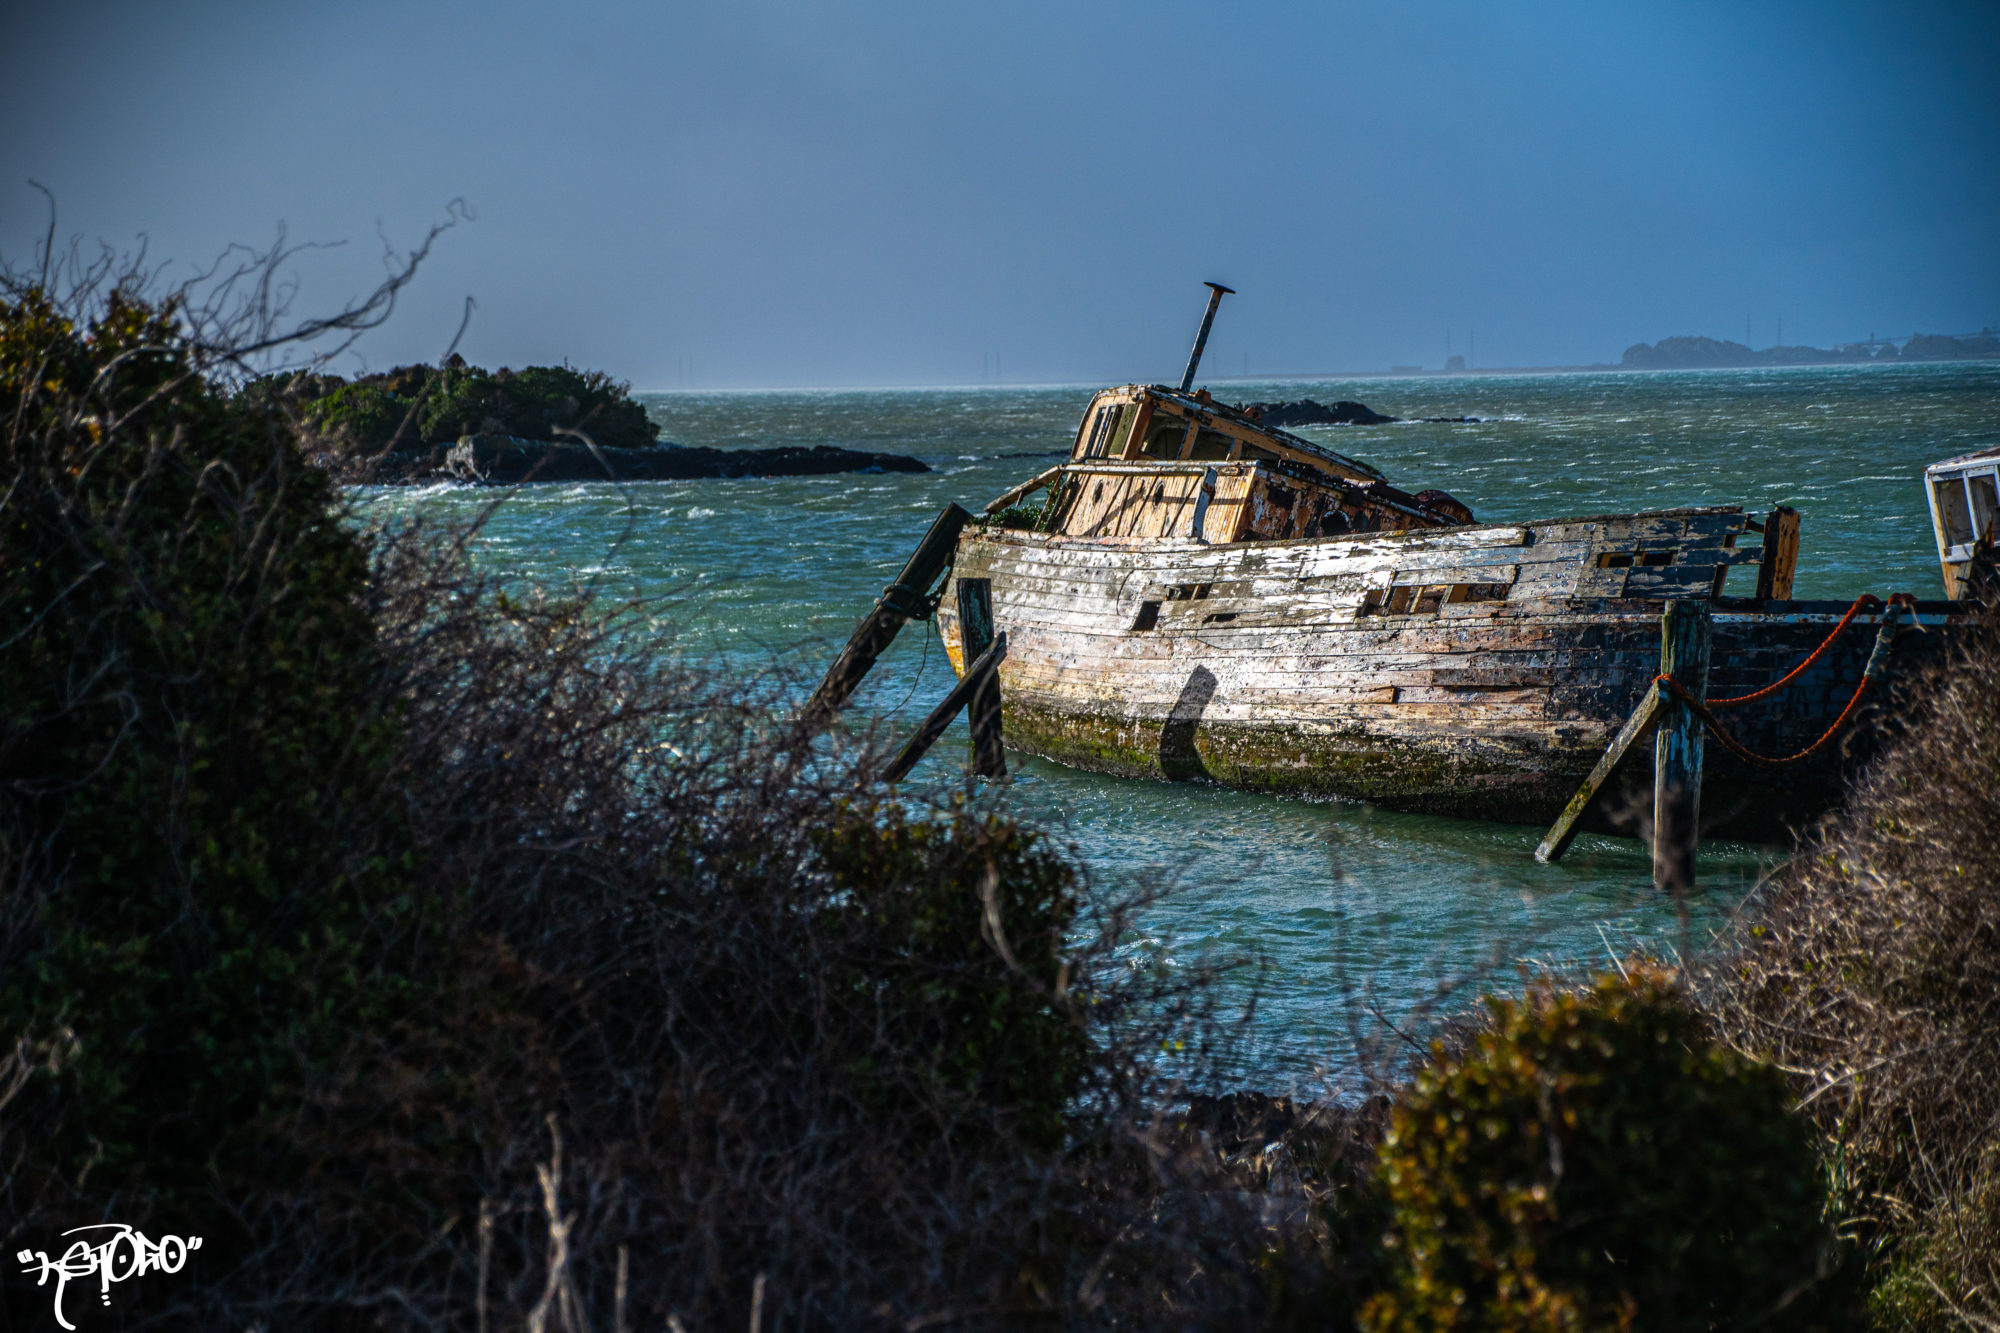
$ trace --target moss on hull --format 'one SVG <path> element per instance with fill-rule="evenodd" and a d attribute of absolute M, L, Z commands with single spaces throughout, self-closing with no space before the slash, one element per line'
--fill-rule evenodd
<path fill-rule="evenodd" d="M 1370 733 L 1361 728 L 1330 729 L 1206 720 L 1190 723 L 1167 718 L 1059 710 L 1016 697 L 1005 701 L 1004 724 L 1009 745 L 1067 765 L 1123 776 L 1175 780 L 1207 779 L 1232 787 L 1286 794 L 1364 800 L 1403 810 L 1530 823 L 1553 819 L 1594 761 L 1595 755 L 1561 756 L 1551 768 L 1549 751 L 1508 757 L 1497 747 L 1472 747 L 1457 739 L 1450 750 Z"/>
<path fill-rule="evenodd" d="M 1372 733 L 1363 727 L 1313 728 L 1296 724 L 1176 719 L 1059 709 L 1015 695 L 1003 704 L 1007 745 L 1065 765 L 1119 776 L 1174 781 L 1206 780 L 1234 788 L 1285 795 L 1364 801 L 1405 812 L 1545 826 L 1556 818 L 1598 758 L 1598 750 L 1502 743 L 1469 744 L 1462 736 L 1440 736 L 1434 745 Z M 1752 770 L 1723 755 L 1710 754 L 1703 784 L 1703 835 L 1757 842 L 1787 842 L 1828 800 L 1820 786 L 1795 770 L 1788 781 Z M 1651 809 L 1652 745 L 1642 741 L 1620 769 L 1584 826 L 1593 832 L 1647 837 Z"/>

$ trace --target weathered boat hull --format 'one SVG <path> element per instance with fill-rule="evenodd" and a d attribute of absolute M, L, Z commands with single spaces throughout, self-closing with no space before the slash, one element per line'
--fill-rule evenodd
<path fill-rule="evenodd" d="M 983 527 L 961 537 L 952 580 L 988 580 L 995 624 L 1010 636 L 1001 676 L 1005 736 L 1012 747 L 1093 771 L 1357 800 L 1413 811 L 1544 825 L 1556 817 L 1656 675 L 1663 598 L 1716 597 L 1709 697 L 1749 694 L 1786 674 L 1826 638 L 1849 604 L 1717 598 L 1745 522 L 1737 510 L 1702 510 L 1496 527 L 1221 545 L 1190 541 L 1076 539 Z M 1703 825 L 1711 835 L 1777 841 L 1830 806 L 1881 733 L 1873 715 L 1890 692 L 1882 689 L 1856 725 L 1808 762 L 1773 772 L 1748 766 L 1710 742 L 1704 782 Z M 1780 694 L 1725 715 L 1732 732 L 1756 752 L 1788 756 L 1817 740 L 1851 697 L 1876 638 L 1879 612 L 1863 612 L 1813 667 Z M 1629 761 L 1592 822 L 1598 829 L 1641 834 L 1650 808 L 1650 760 Z M 1904 631 L 1892 646 L 1892 680 L 1935 656 L 1960 608 L 1940 602 L 1919 608 L 1926 633 Z M 938 617 L 955 666 L 963 667 L 949 587 Z M 1602 568 L 1599 552 L 1623 548 L 1643 553 L 1620 568 Z"/>

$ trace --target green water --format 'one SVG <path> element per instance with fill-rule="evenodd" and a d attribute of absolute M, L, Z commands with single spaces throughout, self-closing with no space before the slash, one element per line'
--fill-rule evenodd
<path fill-rule="evenodd" d="M 1244 1064 L 1260 1086 L 1306 1085 L 1349 1069 L 1348 1020 L 1357 995 L 1396 1015 L 1452 979 L 1530 958 L 1572 963 L 1635 947 L 1698 949 L 1776 855 L 1771 849 L 1721 843 L 1702 849 L 1702 886 L 1684 914 L 1652 893 L 1646 852 L 1636 843 L 1585 836 L 1557 867 L 1532 862 L 1539 831 L 1093 775 L 1014 755 L 1010 800 L 1061 827 L 1103 883 L 1167 875 L 1182 887 L 1149 917 L 1131 955 L 1172 966 L 1217 949 L 1266 962 Z M 1797 596 L 1847 598 L 1864 591 L 1942 595 L 1919 477 L 1925 463 L 2000 443 L 2000 363 L 1639 375 L 1566 375 L 1222 384 L 1222 399 L 1352 398 L 1401 417 L 1478 415 L 1482 423 L 1309 428 L 1301 432 L 1375 464 L 1404 489 L 1446 488 L 1488 522 L 1725 502 L 1758 511 L 1789 503 L 1803 514 Z M 720 447 L 829 444 L 918 455 L 933 473 L 739 481 L 526 487 L 508 497 L 486 527 L 479 558 L 507 576 L 674 598 L 680 651 L 817 673 L 947 500 L 976 507 L 1060 457 L 1095 386 L 1043 388 L 642 395 L 669 440 Z M 951 673 L 935 637 L 907 630 L 856 699 L 863 716 L 911 725 L 947 687 Z M 468 516 L 495 492 L 443 487 L 372 494 L 380 510 Z M 961 734 L 938 745 L 917 776 L 950 781 L 965 752 Z"/>

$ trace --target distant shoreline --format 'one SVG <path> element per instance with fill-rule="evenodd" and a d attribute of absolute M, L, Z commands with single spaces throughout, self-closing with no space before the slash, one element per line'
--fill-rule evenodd
<path fill-rule="evenodd" d="M 1544 376 L 1578 374 L 1646 374 L 1711 373 L 1717 371 L 1781 371 L 1824 369 L 1883 369 L 1993 364 L 2000 356 L 1842 362 L 1835 361 L 1733 366 L 1637 367 L 1614 363 L 1544 366 L 1477 367 L 1451 371 L 1427 367 L 1417 371 L 1363 370 L 1288 372 L 1201 376 L 1201 383 L 1215 386 L 1361 380 L 1444 380 L 1486 377 Z M 632 394 L 653 397 L 694 397 L 717 394 L 740 394 L 1018 391 L 1071 389 L 1095 390 L 1115 381 L 1113 377 L 1090 380 L 1021 381 L 1003 384 L 944 382 L 924 384 L 681 387 L 631 390 Z"/>

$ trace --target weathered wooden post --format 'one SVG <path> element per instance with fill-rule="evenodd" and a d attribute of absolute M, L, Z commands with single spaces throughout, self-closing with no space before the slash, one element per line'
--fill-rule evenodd
<path fill-rule="evenodd" d="M 996 670 L 985 673 L 968 702 L 973 771 L 981 777 L 1005 777 L 1007 772 L 1002 741 L 1002 715 L 998 674 Z M 962 657 L 968 667 L 984 655 L 994 640 L 990 579 L 961 578 L 957 584 L 957 607 L 961 629 Z"/>
<path fill-rule="evenodd" d="M 1699 811 L 1703 756 L 1703 724 L 1687 704 L 1670 692 L 1662 700 L 1655 749 L 1653 872 L 1656 888 L 1677 893 L 1692 889 L 1699 836 Z M 1692 698 L 1705 700 L 1712 635 L 1712 608 L 1706 600 L 1673 600 L 1666 602 L 1661 624 L 1661 675 L 1671 677 Z"/>
<path fill-rule="evenodd" d="M 809 727 L 827 727 L 907 620 L 928 616 L 927 591 L 952 560 L 959 534 L 973 515 L 955 503 L 947 505 L 930 527 L 895 582 L 886 587 L 873 610 L 862 620 L 801 715 Z"/>
<path fill-rule="evenodd" d="M 997 674 L 998 665 L 1006 657 L 1007 641 L 1005 632 L 996 634 L 994 640 L 980 656 L 968 665 L 965 674 L 926 718 L 898 755 L 884 771 L 884 781 L 899 782 L 910 772 L 976 692 L 988 683 L 987 678 Z"/>
<path fill-rule="evenodd" d="M 1760 600 L 1790 600 L 1799 547 L 1799 513 L 1789 506 L 1778 506 L 1765 519 L 1762 550 L 1755 595 Z"/>

